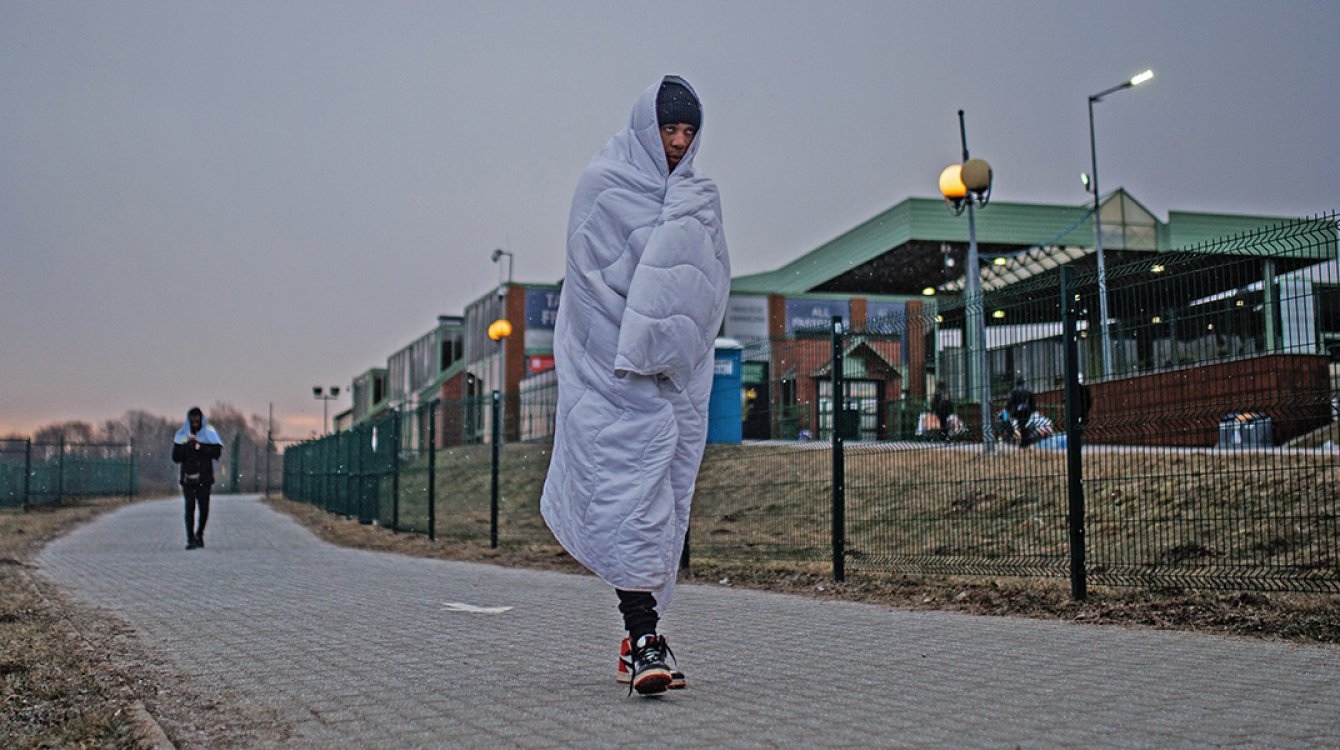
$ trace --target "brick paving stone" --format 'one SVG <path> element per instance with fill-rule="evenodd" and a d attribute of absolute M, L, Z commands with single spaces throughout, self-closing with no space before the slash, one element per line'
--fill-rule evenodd
<path fill-rule="evenodd" d="M 215 497 L 206 550 L 183 551 L 180 499 L 143 502 L 112 512 L 48 545 L 37 560 L 41 573 L 75 597 L 123 617 L 147 647 L 186 678 L 264 706 L 293 724 L 285 747 L 414 748 L 620 748 L 652 736 L 675 748 L 858 747 L 1308 748 L 1340 746 L 1340 648 L 1235 639 L 1196 633 L 1129 630 L 1038 620 L 927 612 L 697 585 L 681 585 L 664 627 L 691 687 L 655 699 L 631 697 L 612 679 L 620 624 L 611 590 L 593 577 L 413 558 L 330 546 L 252 496 Z M 513 607 L 502 615 L 448 611 L 445 602 Z"/>

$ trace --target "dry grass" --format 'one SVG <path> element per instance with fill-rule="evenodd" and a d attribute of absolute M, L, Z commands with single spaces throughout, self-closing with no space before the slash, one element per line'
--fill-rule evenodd
<path fill-rule="evenodd" d="M 682 581 L 922 609 L 954 610 L 983 615 L 1008 615 L 1069 620 L 1073 622 L 1212 632 L 1221 634 L 1314 643 L 1340 643 L 1340 597 L 1323 595 L 1273 594 L 1162 589 L 1150 590 L 1093 587 L 1086 602 L 1073 601 L 1066 581 L 1053 579 L 987 577 L 903 576 L 862 573 L 850 575 L 844 583 L 834 583 L 828 565 L 809 563 L 765 563 L 697 558 L 681 576 Z M 551 539 L 491 549 L 486 542 L 431 542 L 423 535 L 398 533 L 338 516 L 306 504 L 272 497 L 269 505 L 292 516 L 331 544 L 426 557 L 580 573 L 586 572 Z"/>
<path fill-rule="evenodd" d="M 1289 580 L 1314 579 L 1315 590 L 1340 589 L 1340 561 L 1334 556 L 1340 534 L 1340 481 L 1334 456 L 1251 452 L 1104 451 L 1085 455 L 1085 486 L 1090 575 L 1092 583 L 1150 588 L 1213 580 L 1215 588 L 1289 587 Z M 1009 451 L 985 459 L 972 448 L 904 450 L 865 446 L 849 450 L 846 465 L 846 545 L 849 571 L 909 570 L 1065 576 L 1069 547 L 1065 455 L 1051 450 Z M 709 446 L 694 496 L 694 558 L 737 559 L 751 565 L 763 559 L 826 560 L 830 556 L 831 454 L 820 446 Z M 471 446 L 438 453 L 435 526 L 439 538 L 475 542 L 489 539 L 489 447 Z M 538 502 L 548 455 L 543 446 L 504 446 L 499 529 L 505 547 L 554 543 L 539 517 Z M 426 472 L 402 475 L 401 529 L 428 530 Z"/>
<path fill-rule="evenodd" d="M 0 747 L 16 750 L 30 748 L 122 748 L 134 746 L 137 727 L 129 714 L 136 697 L 130 677 L 109 662 L 105 651 L 87 638 L 73 613 L 41 592 L 26 572 L 41 545 L 101 512 L 118 506 L 125 501 L 91 501 L 52 508 L 0 511 Z"/>
<path fill-rule="evenodd" d="M 934 448 L 891 453 L 885 448 L 852 448 L 847 459 L 848 581 L 834 584 L 828 560 L 831 453 L 811 446 L 710 446 L 697 485 L 692 563 L 685 580 L 904 606 L 1213 632 L 1305 642 L 1340 643 L 1340 596 L 1189 589 L 1175 584 L 1199 576 L 1265 569 L 1320 576 L 1334 583 L 1340 567 L 1332 557 L 1340 492 L 1334 457 L 1259 453 L 1112 451 L 1085 455 L 1089 543 L 1110 566 L 1093 571 L 1086 602 L 1073 601 L 1063 569 L 1067 555 L 1065 456 L 1051 451 L 1006 452 L 986 460 L 974 451 Z M 488 548 L 489 446 L 468 446 L 438 453 L 437 528 L 441 543 L 344 520 L 305 505 L 275 502 L 335 544 L 514 566 L 581 570 L 556 544 L 537 515 L 547 454 L 546 446 L 504 446 L 500 516 L 501 550 Z M 983 570 L 1000 570 L 999 561 L 1050 566 L 1051 577 L 889 575 L 899 560 L 931 560 L 956 557 L 981 560 Z M 426 480 L 401 479 L 406 492 L 401 518 L 418 518 L 426 530 Z M 1106 575 L 1111 582 L 1149 579 L 1149 586 L 1101 586 Z M 794 562 L 759 561 L 789 556 Z"/>
<path fill-rule="evenodd" d="M 130 501 L 119 498 L 69 502 L 56 506 L 39 506 L 30 511 L 0 510 L 0 749 L 19 750 L 70 748 L 93 750 L 151 747 L 164 731 L 179 750 L 205 750 L 224 747 L 270 747 L 284 739 L 287 730 L 264 711 L 210 692 L 215 686 L 191 685 L 137 641 L 133 632 L 114 616 L 80 606 L 31 573 L 32 561 L 45 543 L 100 514 L 121 507 Z"/>

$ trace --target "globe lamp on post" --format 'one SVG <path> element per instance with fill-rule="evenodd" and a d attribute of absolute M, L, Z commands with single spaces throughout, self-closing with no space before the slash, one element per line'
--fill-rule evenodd
<path fill-rule="evenodd" d="M 990 387 L 987 368 L 985 325 L 980 278 L 979 255 L 975 227 L 974 208 L 983 208 L 989 203 L 994 171 L 985 160 L 970 158 L 967 144 L 964 110 L 958 111 L 962 149 L 962 164 L 949 166 L 941 173 L 939 182 L 941 192 L 951 213 L 958 216 L 966 209 L 968 214 L 969 244 L 965 270 L 965 317 L 968 346 L 970 353 L 967 390 L 970 396 L 975 393 L 980 403 L 983 449 L 985 455 L 994 453 L 994 439 L 990 417 Z"/>
<path fill-rule="evenodd" d="M 510 322 L 505 319 L 499 319 L 489 325 L 487 331 L 489 338 L 495 341 L 499 341 L 511 335 L 512 329 Z"/>
<path fill-rule="evenodd" d="M 961 177 L 962 165 L 955 164 L 943 169 L 939 179 L 939 188 L 946 201 L 946 205 L 953 214 L 958 215 L 963 211 L 967 191 Z"/>

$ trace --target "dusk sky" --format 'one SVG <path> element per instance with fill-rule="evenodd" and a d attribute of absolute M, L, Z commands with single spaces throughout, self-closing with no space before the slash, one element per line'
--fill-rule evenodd
<path fill-rule="evenodd" d="M 576 180 L 591 155 L 626 122 L 639 92 L 668 72 L 687 77 L 704 101 L 698 167 L 719 182 L 734 273 L 740 275 L 775 269 L 909 196 L 936 197 L 939 171 L 960 159 L 957 109 L 966 110 L 969 147 L 995 167 L 995 200 L 1082 205 L 1080 174 L 1091 169 L 1086 97 L 1153 68 L 1155 79 L 1096 105 L 1099 177 L 1104 192 L 1123 186 L 1163 220 L 1171 210 L 1298 216 L 1340 210 L 1340 3 L 1291 1 L 788 2 L 784 0 L 490 2 L 253 2 L 4 0 L 0 16 L 0 435 L 76 418 L 96 424 L 137 408 L 173 418 L 222 400 L 252 416 L 273 408 L 285 435 L 299 437 L 321 429 L 322 409 L 311 386 L 341 386 L 499 284 L 494 248 L 514 253 L 516 281 L 555 283 L 562 274 L 567 212 Z M 330 413 L 350 405 L 344 393 Z"/>

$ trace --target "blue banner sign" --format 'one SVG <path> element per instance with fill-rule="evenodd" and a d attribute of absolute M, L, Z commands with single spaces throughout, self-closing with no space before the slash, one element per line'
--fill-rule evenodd
<path fill-rule="evenodd" d="M 845 325 L 849 324 L 850 304 L 848 300 L 790 298 L 786 299 L 786 333 L 792 333 L 796 331 L 828 330 L 831 326 L 833 315 L 841 316 Z"/>
<path fill-rule="evenodd" d="M 552 330 L 555 324 L 559 301 L 560 293 L 558 289 L 541 288 L 526 288 L 526 325 L 528 330 L 541 329 Z"/>

